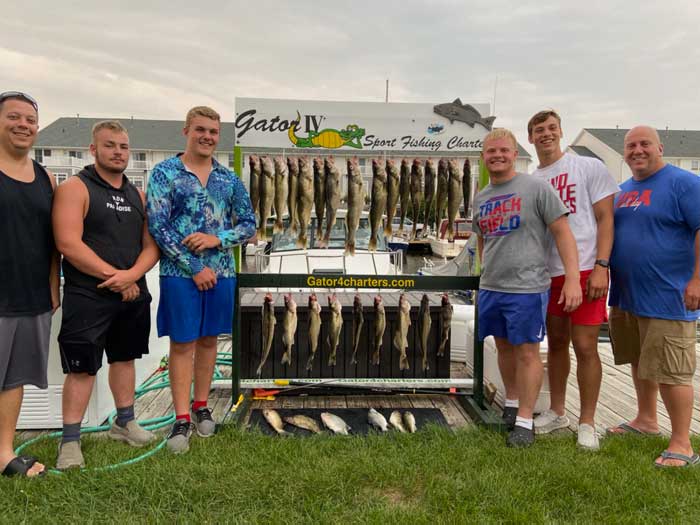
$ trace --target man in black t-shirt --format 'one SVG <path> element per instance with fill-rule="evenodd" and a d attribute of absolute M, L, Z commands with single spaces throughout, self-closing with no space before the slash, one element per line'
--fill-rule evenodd
<path fill-rule="evenodd" d="M 44 473 L 46 468 L 33 457 L 14 455 L 13 442 L 23 397 L 24 385 L 30 384 L 43 389 L 47 389 L 47 368 L 51 317 L 59 305 L 59 285 L 58 258 L 54 248 L 51 230 L 51 203 L 55 182 L 53 177 L 29 156 L 38 132 L 38 105 L 31 96 L 17 91 L 0 93 L 0 472 L 7 476 L 18 475 L 33 477 Z"/>
<path fill-rule="evenodd" d="M 56 466 L 60 470 L 85 466 L 80 444 L 80 427 L 105 351 L 109 365 L 109 382 L 117 410 L 117 416 L 108 433 L 109 437 L 138 447 L 146 444 L 154 438 L 153 434 L 139 426 L 134 416 L 135 360 L 147 354 L 150 329 L 150 296 L 147 289 L 144 275 L 159 259 L 159 251 L 148 231 L 144 205 L 145 195 L 129 182 L 124 173 L 129 161 L 129 138 L 125 129 L 118 121 L 105 121 L 95 124 L 90 149 L 96 164 L 88 166 L 57 189 L 53 212 L 54 231 L 58 248 L 63 255 L 64 291 L 63 321 L 58 339 L 63 370 L 67 374 L 63 390 L 63 433 Z"/>

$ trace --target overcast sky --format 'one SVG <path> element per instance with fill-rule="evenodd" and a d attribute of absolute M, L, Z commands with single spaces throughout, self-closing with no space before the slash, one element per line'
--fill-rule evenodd
<path fill-rule="evenodd" d="M 208 103 L 218 109 L 225 120 L 234 120 L 234 96 L 359 101 L 384 101 L 386 77 L 390 79 L 390 102 L 442 103 L 460 96 L 463 102 L 492 102 L 497 77 L 495 124 L 511 128 L 532 154 L 525 129 L 528 118 L 541 108 L 552 107 L 562 114 L 566 145 L 585 127 L 628 127 L 641 123 L 674 129 L 700 129 L 700 3 L 694 0 L 634 1 L 497 0 L 481 1 L 277 1 L 125 1 L 99 4 L 93 1 L 36 2 L 0 0 L 0 90 L 23 89 L 39 100 L 41 123 L 45 126 L 60 116 L 119 117 L 182 119 L 189 106 Z"/>

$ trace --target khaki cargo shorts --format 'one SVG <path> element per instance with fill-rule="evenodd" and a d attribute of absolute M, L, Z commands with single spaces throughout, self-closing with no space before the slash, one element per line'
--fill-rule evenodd
<path fill-rule="evenodd" d="M 610 332 L 615 364 L 626 364 L 638 361 L 638 376 L 642 379 L 651 380 L 662 384 L 679 385 L 691 385 L 696 367 L 696 322 L 641 317 L 612 306 L 609 319 Z"/>

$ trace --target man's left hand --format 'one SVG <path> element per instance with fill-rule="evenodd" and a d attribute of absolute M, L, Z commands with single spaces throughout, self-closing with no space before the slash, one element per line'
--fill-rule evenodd
<path fill-rule="evenodd" d="M 692 278 L 688 283 L 685 291 L 684 298 L 686 308 L 690 311 L 700 309 L 700 278 Z"/>
<path fill-rule="evenodd" d="M 586 285 L 586 294 L 590 302 L 605 296 L 608 291 L 608 270 L 602 266 L 596 265 L 589 275 Z"/>
<path fill-rule="evenodd" d="M 189 235 L 183 239 L 182 243 L 191 251 L 197 254 L 201 253 L 206 249 L 215 248 L 221 245 L 221 241 L 217 236 L 198 232 Z"/>
<path fill-rule="evenodd" d="M 106 278 L 107 279 L 96 287 L 99 288 L 107 288 L 113 292 L 118 293 L 123 292 L 132 286 L 136 282 L 137 278 L 128 270 L 116 270 L 108 272 L 103 272 Z"/>

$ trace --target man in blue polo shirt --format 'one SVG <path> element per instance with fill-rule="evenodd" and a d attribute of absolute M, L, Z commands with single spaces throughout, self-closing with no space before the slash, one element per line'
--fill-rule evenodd
<path fill-rule="evenodd" d="M 638 413 L 634 419 L 607 430 L 611 434 L 658 434 L 656 403 L 659 390 L 670 417 L 672 430 L 670 442 L 655 464 L 660 467 L 680 467 L 700 464 L 700 456 L 693 452 L 689 436 L 693 405 L 693 377 L 696 366 L 696 323 L 700 302 L 700 178 L 689 172 L 665 163 L 663 159 L 663 146 L 656 130 L 647 126 L 639 126 L 630 130 L 624 138 L 624 156 L 633 176 L 621 185 L 621 191 L 615 199 L 615 240 L 611 257 L 610 328 L 616 365 L 630 363 L 637 397 Z"/>
<path fill-rule="evenodd" d="M 200 106 L 188 111 L 183 132 L 186 138 L 186 148 L 184 153 L 159 163 L 150 176 L 147 192 L 147 208 L 150 232 L 161 249 L 160 272 L 160 299 L 157 322 L 159 336 L 170 335 L 169 371 L 176 421 L 168 438 L 168 448 L 176 454 L 189 450 L 189 438 L 194 429 L 201 438 L 213 435 L 215 427 L 207 401 L 217 354 L 217 335 L 231 332 L 235 283 L 235 265 L 231 248 L 249 239 L 255 232 L 255 218 L 247 191 L 235 174 L 217 162 L 214 156 L 219 140 L 220 115 L 211 108 Z M 194 374 L 194 400 L 190 412 L 189 401 Z"/>

